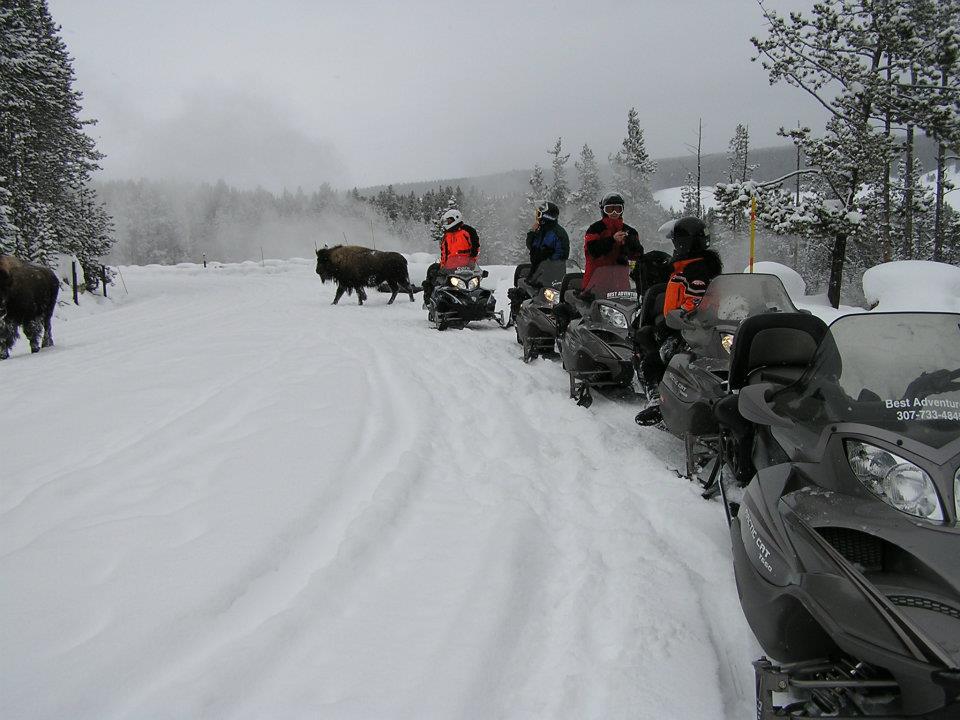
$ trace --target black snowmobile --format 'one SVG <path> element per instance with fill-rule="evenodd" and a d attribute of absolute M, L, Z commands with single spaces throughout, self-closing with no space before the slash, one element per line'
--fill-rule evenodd
<path fill-rule="evenodd" d="M 540 263 L 531 275 L 527 264 L 519 265 L 515 277 L 515 287 L 511 289 L 512 297 L 521 300 L 515 313 L 511 312 L 511 321 L 516 327 L 517 342 L 523 347 L 523 362 L 528 362 L 542 354 L 555 352 L 558 331 L 555 310 L 560 300 L 561 287 L 567 272 L 567 262 L 563 260 L 548 260 Z"/>
<path fill-rule="evenodd" d="M 718 426 L 712 407 L 730 391 L 727 385 L 731 351 L 738 328 L 747 317 L 767 313 L 797 312 L 780 279 L 774 275 L 742 273 L 717 276 L 710 284 L 698 308 L 688 313 L 673 311 L 666 319 L 668 325 L 681 331 L 678 349 L 670 360 L 659 385 L 660 407 L 664 424 L 669 431 L 685 441 L 686 457 L 686 476 L 691 478 L 698 476 L 706 463 L 717 456 Z"/>
<path fill-rule="evenodd" d="M 467 265 L 453 270 L 441 271 L 437 276 L 437 283 L 433 290 L 427 303 L 428 319 L 441 331 L 449 327 L 463 329 L 470 321 L 490 319 L 496 320 L 499 325 L 504 326 L 503 311 L 496 311 L 496 299 L 492 291 L 481 287 L 481 280 L 488 276 L 488 272 L 473 266 Z"/>
<path fill-rule="evenodd" d="M 960 718 L 960 369 L 960 313 L 867 313 L 842 317 L 827 328 L 810 316 L 788 315 L 750 319 L 737 336 L 730 381 L 740 392 L 717 405 L 717 415 L 739 442 L 748 442 L 757 471 L 738 502 L 732 501 L 721 483 L 733 547 L 735 573 L 743 612 L 767 655 L 756 662 L 757 720 L 780 718 L 919 718 L 943 720 Z"/>
<path fill-rule="evenodd" d="M 628 388 L 632 386 L 634 371 L 633 320 L 639 309 L 638 294 L 632 289 L 628 265 L 614 265 L 597 268 L 592 274 L 589 286 L 579 290 L 564 288 L 563 297 L 566 308 L 558 309 L 558 342 L 563 366 L 569 376 L 570 397 L 576 399 L 578 405 L 589 407 L 592 402 L 591 390 L 595 388 Z M 568 275 L 563 283 L 568 284 L 577 277 Z"/>

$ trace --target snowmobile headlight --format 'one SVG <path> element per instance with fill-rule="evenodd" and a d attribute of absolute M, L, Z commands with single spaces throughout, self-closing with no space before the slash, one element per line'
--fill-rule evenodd
<path fill-rule="evenodd" d="M 851 468 L 860 481 L 871 491 L 897 510 L 936 522 L 942 522 L 944 518 L 938 494 L 931 478 L 924 470 L 913 463 L 878 447 L 855 441 L 847 441 L 846 452 Z"/>
<path fill-rule="evenodd" d="M 467 289 L 471 291 L 476 289 L 480 284 L 480 277 L 474 277 L 469 280 L 467 284 Z"/>
<path fill-rule="evenodd" d="M 720 340 L 722 348 L 729 354 L 732 352 L 732 348 L 734 340 L 734 334 L 730 333 L 720 333 Z"/>
<path fill-rule="evenodd" d="M 456 276 L 451 276 L 449 279 L 449 284 L 459 289 L 466 289 L 466 283 L 460 278 Z"/>
<path fill-rule="evenodd" d="M 606 305 L 601 305 L 600 308 L 601 319 L 606 322 L 616 327 L 626 329 L 628 326 L 626 318 L 624 314 L 616 309 Z"/>
<path fill-rule="evenodd" d="M 558 299 L 559 294 L 557 290 L 548 287 L 543 289 L 543 296 L 546 301 L 550 303 L 556 303 Z"/>

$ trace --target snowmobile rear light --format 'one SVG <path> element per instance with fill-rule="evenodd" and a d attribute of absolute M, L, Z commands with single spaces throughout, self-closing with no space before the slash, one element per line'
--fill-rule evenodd
<path fill-rule="evenodd" d="M 628 326 L 626 318 L 624 314 L 616 309 L 606 305 L 601 305 L 600 308 L 601 319 L 605 322 L 619 328 L 626 329 Z"/>
<path fill-rule="evenodd" d="M 944 515 L 936 489 L 931 478 L 922 468 L 894 454 L 873 445 L 850 440 L 846 442 L 846 453 L 852 470 L 859 480 L 872 492 L 894 508 L 910 515 L 936 522 L 943 522 Z"/>
<path fill-rule="evenodd" d="M 480 277 L 474 277 L 469 280 L 467 284 L 467 289 L 471 291 L 476 289 L 480 283 Z"/>
<path fill-rule="evenodd" d="M 449 279 L 449 284 L 459 289 L 466 289 L 467 285 L 462 279 L 456 276 L 451 276 Z"/>
<path fill-rule="evenodd" d="M 559 295 L 558 291 L 553 288 L 543 288 L 543 296 L 546 301 L 552 303 L 556 303 Z"/>
<path fill-rule="evenodd" d="M 720 333 L 720 340 L 722 348 L 729 354 L 731 354 L 735 335 L 731 333 Z"/>

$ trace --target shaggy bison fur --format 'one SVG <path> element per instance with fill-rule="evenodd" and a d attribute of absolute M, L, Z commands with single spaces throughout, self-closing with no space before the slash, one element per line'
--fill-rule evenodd
<path fill-rule="evenodd" d="M 346 246 L 338 245 L 331 248 L 324 248 L 316 251 L 317 259 L 316 272 L 323 282 L 333 280 L 337 285 L 337 290 L 332 304 L 337 304 L 344 292 L 350 294 L 356 290 L 360 306 L 367 298 L 364 287 L 378 287 L 382 282 L 388 285 L 392 294 L 388 304 L 392 304 L 400 291 L 409 294 L 411 301 L 414 301 L 414 291 L 410 284 L 406 259 L 400 253 L 379 251 L 359 246 Z"/>
<path fill-rule="evenodd" d="M 31 351 L 36 353 L 43 347 L 53 346 L 51 322 L 59 291 L 59 283 L 54 272 L 47 267 L 31 264 L 9 255 L 0 255 L 0 360 L 7 359 L 11 349 L 18 337 L 21 325 L 30 343 Z"/>

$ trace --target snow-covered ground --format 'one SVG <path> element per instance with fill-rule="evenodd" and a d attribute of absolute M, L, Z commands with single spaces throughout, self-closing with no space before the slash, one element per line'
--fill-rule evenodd
<path fill-rule="evenodd" d="M 4 441 L 0 509 L 0 718 L 637 718 L 689 720 L 750 717 L 753 705 L 752 662 L 760 653 L 739 609 L 721 506 L 701 500 L 695 486 L 670 471 L 682 464 L 681 444 L 658 430 L 639 430 L 631 419 L 637 407 L 599 397 L 588 411 L 571 403 L 560 364 L 546 359 L 523 365 L 513 334 L 488 323 L 441 334 L 429 327 L 419 304 L 374 293 L 363 308 L 351 297 L 332 307 L 333 286 L 320 284 L 310 260 L 241 265 L 122 268 L 126 288 L 111 286 L 113 299 L 61 307 L 54 325 L 56 347 L 31 356 L 23 339 L 2 367 L 5 395 L 0 434 Z M 489 268 L 502 296 L 513 268 Z"/>

